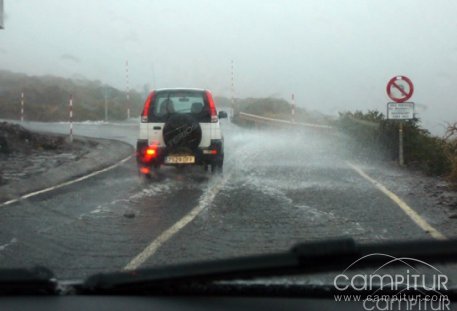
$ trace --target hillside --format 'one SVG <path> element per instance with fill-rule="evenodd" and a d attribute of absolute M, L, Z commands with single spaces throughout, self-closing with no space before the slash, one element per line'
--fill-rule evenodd
<path fill-rule="evenodd" d="M 126 119 L 126 97 L 125 92 L 112 87 L 103 85 L 100 81 L 91 81 L 83 79 L 68 79 L 51 76 L 32 76 L 0 70 L 0 119 L 20 119 L 20 95 L 23 90 L 25 97 L 25 119 L 35 121 L 63 121 L 68 120 L 68 103 L 70 94 L 73 94 L 74 116 L 74 121 L 91 120 L 104 120 L 105 94 L 107 94 L 109 110 L 109 119 L 114 120 Z M 131 91 L 131 116 L 136 116 L 140 114 L 143 101 L 142 95 L 135 91 Z"/>
<path fill-rule="evenodd" d="M 235 114 L 242 112 L 278 119 L 287 120 L 292 120 L 291 111 L 291 104 L 286 100 L 279 98 L 246 98 L 244 99 L 237 99 L 235 102 Z M 329 117 L 315 111 L 310 111 L 302 107 L 296 106 L 295 109 L 295 121 L 300 122 L 323 123 L 325 124 L 329 122 Z"/>

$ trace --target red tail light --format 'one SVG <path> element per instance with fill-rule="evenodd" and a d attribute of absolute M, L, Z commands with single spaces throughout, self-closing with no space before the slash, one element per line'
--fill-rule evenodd
<path fill-rule="evenodd" d="M 211 120 L 211 122 L 217 122 L 218 120 L 217 112 L 216 109 L 214 100 L 210 91 L 206 90 L 205 92 L 209 105 Z"/>
<path fill-rule="evenodd" d="M 149 145 L 144 151 L 143 159 L 146 163 L 147 162 L 151 160 L 157 156 L 157 145 Z"/>
<path fill-rule="evenodd" d="M 141 167 L 140 170 L 141 173 L 144 174 L 148 174 L 150 173 L 150 169 L 147 167 Z"/>
<path fill-rule="evenodd" d="M 147 98 L 145 102 L 143 111 L 141 117 L 141 122 L 146 123 L 144 122 L 148 122 L 148 116 L 151 105 L 154 99 L 155 93 L 156 92 L 152 91 Z"/>

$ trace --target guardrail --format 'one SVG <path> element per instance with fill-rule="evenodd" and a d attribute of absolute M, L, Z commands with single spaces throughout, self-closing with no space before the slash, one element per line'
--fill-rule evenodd
<path fill-rule="evenodd" d="M 379 128 L 380 123 L 364 120 L 359 119 L 352 117 L 348 117 L 349 119 L 355 123 L 366 126 L 375 128 Z"/>
<path fill-rule="evenodd" d="M 295 122 L 284 120 L 270 118 L 242 112 L 240 112 L 237 117 L 241 119 L 241 120 L 250 121 L 257 123 L 272 124 L 279 125 L 283 125 L 299 127 L 316 128 L 330 130 L 334 130 L 334 127 L 327 125 L 316 124 L 300 122 Z"/>

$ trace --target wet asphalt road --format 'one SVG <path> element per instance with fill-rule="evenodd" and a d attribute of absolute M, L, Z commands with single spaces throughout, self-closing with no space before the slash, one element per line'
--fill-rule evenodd
<path fill-rule="evenodd" d="M 285 250 L 298 242 L 345 236 L 366 242 L 399 239 L 432 238 L 429 234 L 420 229 L 395 203 L 354 171 L 345 161 L 351 161 L 396 193 L 434 227 L 448 237 L 457 237 L 455 221 L 447 217 L 445 211 L 426 195 L 416 189 L 417 178 L 393 166 L 357 158 L 347 150 L 347 140 L 309 131 L 267 130 L 251 130 L 238 127 L 224 120 L 222 124 L 225 137 L 226 158 L 223 176 L 212 176 L 199 168 L 189 168 L 182 171 L 172 168 L 164 168 L 148 184 L 137 176 L 135 161 L 132 159 L 110 171 L 69 186 L 28 199 L 0 209 L 0 267 L 26 267 L 39 264 L 51 268 L 60 279 L 81 278 L 96 272 L 121 270 L 148 246 L 197 207 L 200 211 L 188 224 L 170 236 L 151 254 L 145 257 L 140 267 L 152 266 Z M 116 139 L 135 144 L 138 128 L 133 124 L 88 124 L 75 125 L 75 134 Z M 67 132 L 67 124 L 29 123 L 28 128 L 58 132 Z"/>

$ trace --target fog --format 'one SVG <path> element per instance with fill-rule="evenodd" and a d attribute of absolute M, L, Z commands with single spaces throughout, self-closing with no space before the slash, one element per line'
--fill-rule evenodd
<path fill-rule="evenodd" d="M 417 104 L 416 111 L 426 127 L 436 134 L 442 134 L 445 122 L 457 121 L 457 87 L 457 41 L 455 35 L 457 28 L 457 1 L 340 1 L 246 1 L 180 0 L 144 1 L 70 0 L 5 0 L 5 29 L 0 31 L 0 68 L 35 75 L 51 74 L 66 77 L 83 77 L 108 83 L 122 89 L 126 89 L 125 62 L 129 62 L 129 85 L 135 89 L 186 86 L 210 88 L 217 95 L 230 96 L 231 74 L 231 60 L 234 61 L 235 97 L 258 97 L 275 96 L 289 99 L 291 93 L 295 93 L 297 105 L 328 114 L 336 115 L 338 111 L 376 109 L 384 111 L 388 100 L 385 89 L 387 81 L 394 75 L 405 74 L 415 83 L 415 93 L 412 99 Z"/>

